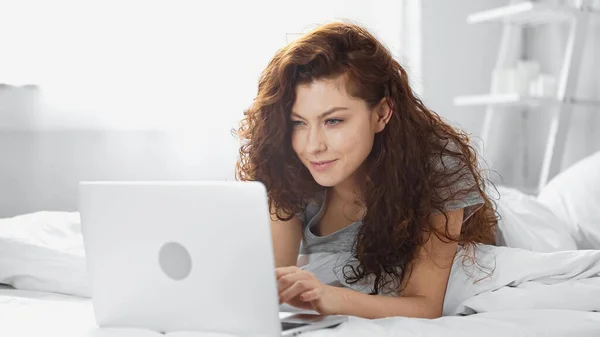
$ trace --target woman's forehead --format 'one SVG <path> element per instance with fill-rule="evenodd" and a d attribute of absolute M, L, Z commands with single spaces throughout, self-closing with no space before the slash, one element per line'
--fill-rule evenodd
<path fill-rule="evenodd" d="M 318 114 L 333 107 L 340 106 L 352 107 L 361 104 L 361 100 L 354 97 L 350 96 L 346 90 L 345 81 L 338 79 L 325 79 L 321 80 L 316 80 L 310 83 L 298 85 L 296 89 L 296 99 L 291 110 L 298 114 Z"/>

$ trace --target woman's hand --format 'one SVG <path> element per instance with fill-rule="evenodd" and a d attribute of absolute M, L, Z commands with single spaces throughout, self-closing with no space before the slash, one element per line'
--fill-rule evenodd
<path fill-rule="evenodd" d="M 294 266 L 286 267 L 276 268 L 276 274 L 279 293 L 279 303 L 286 303 L 297 308 L 317 311 L 321 314 L 326 315 L 336 314 L 339 307 L 339 301 L 335 287 L 326 285 L 322 283 L 310 272 L 306 271 Z"/>

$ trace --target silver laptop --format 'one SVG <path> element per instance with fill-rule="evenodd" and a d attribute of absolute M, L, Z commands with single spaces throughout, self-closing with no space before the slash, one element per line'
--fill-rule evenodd
<path fill-rule="evenodd" d="M 262 184 L 254 182 L 81 182 L 79 188 L 80 214 L 96 321 L 100 327 L 138 327 L 163 332 L 186 331 L 222 332 L 245 336 L 290 336 L 309 331 L 336 326 L 347 320 L 347 317 L 281 313 L 279 309 L 266 190 Z"/>

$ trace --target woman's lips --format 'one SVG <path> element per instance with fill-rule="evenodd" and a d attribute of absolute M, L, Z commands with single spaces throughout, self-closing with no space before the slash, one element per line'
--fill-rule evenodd
<path fill-rule="evenodd" d="M 310 162 L 311 166 L 314 170 L 322 172 L 323 171 L 325 171 L 331 168 L 337 160 L 338 159 L 334 159 L 334 160 L 325 161 L 311 162 L 313 161 Z"/>

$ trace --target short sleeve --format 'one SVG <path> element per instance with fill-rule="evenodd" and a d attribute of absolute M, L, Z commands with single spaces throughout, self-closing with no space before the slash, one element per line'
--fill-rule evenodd
<path fill-rule="evenodd" d="M 445 172 L 447 176 L 441 183 L 441 187 L 436 190 L 438 197 L 445 201 L 445 210 L 454 210 L 464 208 L 464 214 L 463 221 L 465 221 L 484 204 L 484 199 L 480 192 L 473 174 L 467 165 L 459 158 L 448 155 L 438 156 L 433 159 L 436 160 L 435 167 L 438 172 Z M 457 151 L 458 147 L 455 145 L 448 145 L 448 148 L 453 151 Z"/>

